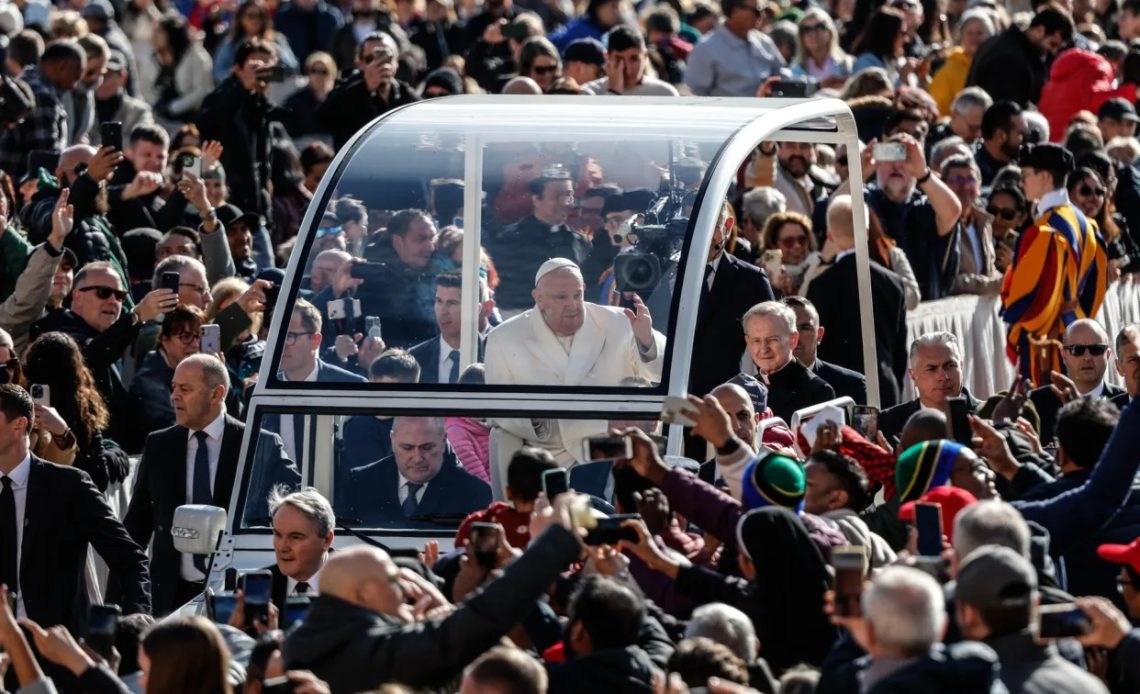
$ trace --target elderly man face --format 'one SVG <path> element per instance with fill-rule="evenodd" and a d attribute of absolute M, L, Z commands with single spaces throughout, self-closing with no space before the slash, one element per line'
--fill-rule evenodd
<path fill-rule="evenodd" d="M 936 344 L 920 347 L 916 350 L 910 374 L 918 392 L 920 401 L 924 406 L 944 409 L 947 398 L 959 396 L 962 388 L 961 377 L 961 361 L 955 349 L 947 345 Z"/>
<path fill-rule="evenodd" d="M 442 420 L 428 417 L 398 417 L 394 423 L 391 434 L 393 452 L 399 472 L 404 478 L 413 483 L 424 484 L 431 481 L 439 472 L 442 466 L 446 442 L 445 431 Z"/>
<path fill-rule="evenodd" d="M 777 372 L 789 363 L 793 357 L 793 351 L 798 343 L 798 334 L 778 315 L 768 314 L 750 317 L 744 326 L 746 346 L 753 361 L 762 372 L 769 374 Z"/>
<path fill-rule="evenodd" d="M 558 336 L 572 336 L 583 326 L 585 317 L 584 282 L 580 272 L 573 268 L 562 268 L 548 273 L 540 278 L 532 295 L 540 312 L 551 331 Z"/>
<path fill-rule="evenodd" d="M 1108 336 L 1099 325 L 1093 321 L 1080 321 L 1070 326 L 1065 335 L 1062 357 L 1068 373 L 1082 394 L 1087 394 L 1102 384 L 1111 354 Z"/>

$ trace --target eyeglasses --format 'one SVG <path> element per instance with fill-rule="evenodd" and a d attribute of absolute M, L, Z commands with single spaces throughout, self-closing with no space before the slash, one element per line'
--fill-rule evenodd
<path fill-rule="evenodd" d="M 792 236 L 780 238 L 778 241 L 778 245 L 782 247 L 803 246 L 808 245 L 809 240 L 806 235 L 801 234 L 801 235 Z"/>
<path fill-rule="evenodd" d="M 392 59 L 392 54 L 387 51 L 377 51 L 364 56 L 363 61 L 367 66 L 378 60 L 388 61 Z"/>
<path fill-rule="evenodd" d="M 14 358 L 6 361 L 7 362 L 0 363 L 0 384 L 6 384 L 12 382 L 12 376 L 19 367 L 19 360 Z"/>
<path fill-rule="evenodd" d="M 334 226 L 332 227 L 323 227 L 319 228 L 317 233 L 316 238 L 321 238 L 325 236 L 342 234 L 343 226 Z"/>
<path fill-rule="evenodd" d="M 1092 344 L 1088 345 L 1078 344 L 1066 345 L 1062 348 L 1072 356 L 1081 357 L 1088 351 L 1092 356 L 1097 357 L 1102 356 L 1110 347 L 1105 344 Z"/>
<path fill-rule="evenodd" d="M 1094 187 L 1084 184 L 1079 187 L 1078 192 L 1083 196 L 1090 197 L 1088 196 L 1104 197 L 1107 192 L 1104 188 Z"/>
<path fill-rule="evenodd" d="M 179 287 L 183 287 L 191 289 L 201 294 L 205 294 L 209 293 L 209 287 L 202 285 L 187 283 L 180 283 Z"/>
<path fill-rule="evenodd" d="M 823 24 L 814 24 L 812 25 L 801 25 L 800 27 L 801 33 L 805 35 L 818 32 L 822 32 L 826 33 L 828 31 L 828 27 Z"/>
<path fill-rule="evenodd" d="M 171 337 L 177 338 L 183 345 L 188 346 L 195 342 L 200 341 L 201 337 L 199 333 L 191 332 L 183 332 L 172 335 Z"/>
<path fill-rule="evenodd" d="M 295 344 L 300 337 L 306 336 L 310 336 L 316 334 L 313 332 L 287 332 L 285 338 L 285 344 L 290 346 Z"/>
<path fill-rule="evenodd" d="M 953 186 L 967 186 L 976 184 L 978 181 L 976 177 L 972 176 L 951 176 L 946 179 L 947 183 Z"/>
<path fill-rule="evenodd" d="M 547 74 L 554 74 L 559 70 L 559 66 L 557 64 L 553 65 L 540 66 L 536 65 L 532 67 L 532 72 L 540 75 Z"/>
<path fill-rule="evenodd" d="M 126 291 L 104 286 L 89 286 L 78 289 L 81 292 L 95 292 L 97 297 L 101 300 L 107 300 L 113 296 L 120 302 L 126 299 L 127 293 Z"/>
<path fill-rule="evenodd" d="M 998 217 L 1006 221 L 1013 221 L 1016 217 L 1018 213 L 1017 210 L 1009 208 L 1003 208 L 995 206 L 990 206 L 986 208 L 987 213 L 993 216 Z"/>

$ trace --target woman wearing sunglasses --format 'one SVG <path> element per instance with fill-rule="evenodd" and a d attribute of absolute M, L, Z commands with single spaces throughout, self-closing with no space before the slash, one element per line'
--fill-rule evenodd
<path fill-rule="evenodd" d="M 102 436 L 110 424 L 110 414 L 96 385 L 94 377 L 85 364 L 83 355 L 74 339 L 61 332 L 49 332 L 36 339 L 29 347 L 24 359 L 24 376 L 30 392 L 38 385 L 46 386 L 45 397 L 50 398 L 50 406 L 37 402 L 35 430 L 39 439 L 35 453 L 53 462 L 72 465 L 88 473 L 100 491 L 106 491 L 109 485 L 123 481 L 129 469 L 129 461 L 125 452 L 115 443 Z"/>
<path fill-rule="evenodd" d="M 1136 266 L 1140 251 L 1133 240 L 1124 217 L 1115 211 L 1113 196 L 1115 185 L 1115 175 L 1107 186 L 1101 176 L 1091 168 L 1082 166 L 1070 177 L 1068 187 L 1070 198 L 1075 206 L 1088 218 L 1095 221 L 1106 244 L 1109 261 L 1109 270 L 1108 281 L 1112 282 L 1119 277 L 1123 268 L 1134 271 L 1130 268 Z"/>
<path fill-rule="evenodd" d="M 1011 263 L 1018 236 L 1026 223 L 1028 206 L 1023 193 L 1017 185 L 1008 184 L 995 187 L 991 192 L 985 210 L 993 219 L 991 228 L 992 238 L 995 249 L 995 268 L 1000 272 L 1004 273 Z"/>
<path fill-rule="evenodd" d="M 799 50 L 793 68 L 793 76 L 799 79 L 810 78 L 818 82 L 822 88 L 841 89 L 851 73 L 853 59 L 840 48 L 838 33 L 834 22 L 827 12 L 818 7 L 813 7 L 805 12 L 798 26 Z"/>
<path fill-rule="evenodd" d="M 812 231 L 811 220 L 805 215 L 795 212 L 782 212 L 769 216 L 761 235 L 763 245 L 761 257 L 778 251 L 781 265 L 779 273 L 774 276 L 769 270 L 769 276 L 773 278 L 773 286 L 783 296 L 795 295 L 799 290 L 806 272 L 820 263 L 816 239 Z"/>
<path fill-rule="evenodd" d="M 531 37 L 522 44 L 519 56 L 519 75 L 533 79 L 544 92 L 548 89 L 561 74 L 562 68 L 561 60 L 557 51 L 551 42 L 543 37 Z"/>

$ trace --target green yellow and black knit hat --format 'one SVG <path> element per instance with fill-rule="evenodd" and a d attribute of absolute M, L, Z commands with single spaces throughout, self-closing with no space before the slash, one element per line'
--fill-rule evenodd
<path fill-rule="evenodd" d="M 895 481 L 899 498 L 901 503 L 917 500 L 933 488 L 942 486 L 948 483 L 953 464 L 965 449 L 961 444 L 948 440 L 932 440 L 918 443 L 910 447 L 899 456 L 895 470 Z"/>
<path fill-rule="evenodd" d="M 802 511 L 806 485 L 806 476 L 802 465 L 796 460 L 787 456 L 762 450 L 756 458 L 745 467 L 742 487 L 742 500 L 746 508 L 753 509 L 765 506 L 775 506 L 787 508 L 798 513 Z"/>

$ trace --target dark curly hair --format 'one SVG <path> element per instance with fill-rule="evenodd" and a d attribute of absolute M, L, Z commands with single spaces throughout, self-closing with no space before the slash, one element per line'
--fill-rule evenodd
<path fill-rule="evenodd" d="M 50 332 L 42 335 L 29 346 L 24 356 L 24 374 L 28 383 L 44 384 L 50 386 L 52 405 L 62 418 L 68 423 L 82 448 L 89 447 L 97 435 L 109 426 L 110 414 L 92 374 L 85 364 L 81 350 L 75 340 L 65 333 Z"/>

